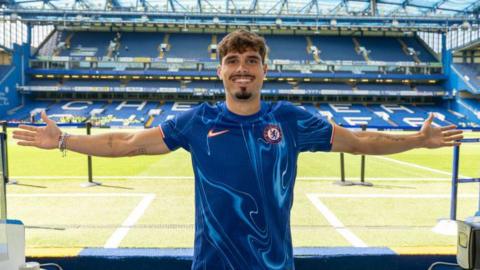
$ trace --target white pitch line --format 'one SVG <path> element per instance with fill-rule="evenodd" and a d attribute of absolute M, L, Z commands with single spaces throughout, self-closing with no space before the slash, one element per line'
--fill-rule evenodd
<path fill-rule="evenodd" d="M 191 180 L 195 179 L 191 176 L 99 176 L 94 179 L 127 179 L 138 180 L 142 179 L 149 180 Z M 413 181 L 422 180 L 445 181 L 450 181 L 450 178 L 434 177 L 368 177 L 368 180 L 399 181 Z M 25 179 L 40 180 L 49 179 L 53 180 L 58 179 L 86 179 L 86 176 L 12 176 L 11 179 Z M 338 176 L 323 177 L 308 176 L 304 177 L 297 177 L 296 180 L 319 180 L 330 181 L 339 180 Z M 359 177 L 351 177 L 347 179 L 354 179 Z"/>
<path fill-rule="evenodd" d="M 379 156 L 372 156 L 372 157 L 392 162 L 403 165 L 425 170 L 432 172 L 446 175 L 451 176 L 451 172 L 446 172 L 441 170 L 435 169 L 428 167 L 412 163 L 398 160 L 390 158 Z M 470 177 L 459 174 L 459 177 L 464 178 L 472 178 Z"/>
<path fill-rule="evenodd" d="M 193 179 L 193 176 L 96 176 L 93 178 L 98 179 Z M 15 179 L 85 179 L 88 177 L 86 176 L 10 176 L 10 178 Z"/>
<path fill-rule="evenodd" d="M 341 235 L 349 242 L 355 247 L 367 247 L 366 243 L 365 243 L 351 231 L 345 227 L 341 221 L 325 206 L 315 194 L 307 194 L 307 196 L 314 205 L 334 228 Z"/>
<path fill-rule="evenodd" d="M 413 199 L 417 198 L 420 199 L 434 199 L 441 198 L 450 199 L 451 194 L 352 194 L 318 193 L 311 193 L 307 194 L 317 197 L 328 198 L 378 198 Z M 458 197 L 461 198 L 477 198 L 479 194 L 459 194 Z"/>
<path fill-rule="evenodd" d="M 9 193 L 8 192 L 7 197 L 143 197 L 148 196 L 154 194 L 146 193 L 35 193 L 29 194 L 13 193 Z"/>
<path fill-rule="evenodd" d="M 104 246 L 104 248 L 117 248 L 121 242 L 128 233 L 131 227 L 138 221 L 154 199 L 155 199 L 155 194 L 149 194 L 151 195 L 146 195 L 133 211 L 130 214 L 127 218 L 117 230 L 113 233 Z"/>

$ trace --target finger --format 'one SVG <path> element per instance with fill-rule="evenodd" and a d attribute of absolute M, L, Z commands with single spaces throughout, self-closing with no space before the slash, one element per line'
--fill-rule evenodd
<path fill-rule="evenodd" d="M 444 131 L 454 129 L 456 128 L 456 125 L 451 125 L 447 126 L 441 127 L 441 131 Z"/>
<path fill-rule="evenodd" d="M 425 122 L 432 124 L 430 123 L 432 123 L 434 118 L 434 114 L 433 113 L 429 113 L 429 115 Z"/>
<path fill-rule="evenodd" d="M 25 141 L 21 141 L 17 142 L 18 145 L 25 146 L 35 146 L 37 145 L 33 142 Z"/>
<path fill-rule="evenodd" d="M 38 129 L 38 127 L 31 126 L 25 125 L 20 125 L 18 126 L 21 130 L 22 129 L 33 131 L 37 131 Z"/>
<path fill-rule="evenodd" d="M 35 136 L 36 133 L 28 131 L 24 131 L 16 130 L 14 132 L 13 130 L 13 135 L 17 135 L 30 136 Z"/>
<path fill-rule="evenodd" d="M 27 141 L 33 141 L 36 139 L 33 137 L 18 135 L 14 135 L 13 138 L 18 140 Z"/>
<path fill-rule="evenodd" d="M 49 119 L 45 111 L 42 111 L 41 113 L 41 117 L 44 122 L 48 124 L 51 122 L 51 119 Z"/>
<path fill-rule="evenodd" d="M 35 136 L 33 136 L 26 134 L 13 134 L 12 138 L 17 139 L 25 138 L 29 138 L 33 140 L 35 139 Z"/>
<path fill-rule="evenodd" d="M 445 138 L 446 141 L 455 141 L 463 139 L 464 136 L 462 135 L 453 135 L 455 136 L 450 136 Z"/>
<path fill-rule="evenodd" d="M 443 136 L 446 136 L 444 137 L 460 134 L 461 134 L 464 132 L 461 130 L 451 130 L 443 132 Z"/>

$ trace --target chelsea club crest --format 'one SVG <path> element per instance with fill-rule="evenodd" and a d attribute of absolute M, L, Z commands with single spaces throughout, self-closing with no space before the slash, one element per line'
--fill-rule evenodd
<path fill-rule="evenodd" d="M 279 143 L 282 139 L 282 133 L 280 127 L 276 125 L 267 125 L 264 130 L 263 134 L 264 138 L 268 143 L 275 144 Z"/>

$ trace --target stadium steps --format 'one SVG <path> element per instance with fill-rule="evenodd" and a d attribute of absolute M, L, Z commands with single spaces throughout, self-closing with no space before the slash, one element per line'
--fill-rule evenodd
<path fill-rule="evenodd" d="M 152 115 L 150 115 L 145 123 L 144 127 L 146 128 L 150 128 L 151 127 L 154 120 L 154 116 Z"/>
<path fill-rule="evenodd" d="M 73 38 L 74 34 L 73 32 L 69 33 L 65 39 L 64 41 L 65 47 L 60 47 L 59 45 L 62 40 L 65 33 L 64 32 L 60 32 L 57 36 L 56 43 L 52 56 L 58 56 L 61 54 L 62 50 L 71 48 L 71 39 Z"/>
<path fill-rule="evenodd" d="M 379 118 L 391 125 L 391 126 L 396 127 L 399 125 L 393 121 L 389 119 L 385 119 L 376 114 L 377 111 L 374 110 L 368 106 L 365 106 L 366 109 L 370 112 L 371 112 L 372 118 Z"/>
<path fill-rule="evenodd" d="M 400 38 L 397 38 L 397 40 L 401 45 L 403 52 L 407 55 L 412 57 L 416 64 L 421 62 L 417 55 L 417 54 L 416 50 L 414 54 L 410 54 L 408 48 L 407 44 Z"/>
<path fill-rule="evenodd" d="M 162 44 L 167 44 L 166 52 L 167 51 L 168 51 L 170 47 L 169 40 L 170 35 L 167 33 L 166 33 L 163 40 Z M 161 59 L 163 59 L 165 56 L 165 52 L 160 49 L 159 56 L 157 56 Z"/>
<path fill-rule="evenodd" d="M 53 55 L 58 43 L 59 43 L 59 37 L 62 33 L 57 31 L 52 31 L 44 40 L 39 46 L 38 51 L 34 54 L 38 55 L 47 56 L 51 56 Z"/>
<path fill-rule="evenodd" d="M 312 45 L 313 47 L 313 41 L 312 43 L 311 37 L 308 36 L 304 37 L 306 38 L 307 46 L 306 51 L 307 49 L 307 54 L 311 54 L 313 57 L 316 63 L 320 63 L 321 61 L 321 60 L 318 54 L 318 51 L 314 52 L 311 49 Z"/>
<path fill-rule="evenodd" d="M 362 47 L 359 41 L 354 37 L 352 37 L 352 40 L 355 46 L 355 50 L 357 54 L 361 54 L 367 63 L 368 62 L 370 61 L 368 54 L 368 50 L 367 52 L 365 47 L 365 51 L 362 51 L 361 48 Z"/>
<path fill-rule="evenodd" d="M 211 52 L 211 45 L 213 44 L 217 45 L 217 35 L 213 34 L 215 35 L 212 35 L 211 44 L 210 46 L 209 44 L 208 51 Z M 210 53 L 210 59 L 213 60 L 217 60 L 217 53 Z"/>
<path fill-rule="evenodd" d="M 115 57 L 117 55 L 114 55 L 115 53 L 119 51 L 121 44 L 119 39 L 116 39 L 109 44 L 106 57 L 109 58 Z"/>

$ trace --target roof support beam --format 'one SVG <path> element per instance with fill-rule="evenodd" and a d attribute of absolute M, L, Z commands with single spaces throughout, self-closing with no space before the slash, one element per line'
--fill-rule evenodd
<path fill-rule="evenodd" d="M 313 7 L 316 7 L 316 13 L 314 13 L 318 16 L 320 12 L 319 11 L 318 1 L 316 0 L 312 0 L 299 10 L 300 13 L 306 14 L 310 14 Z"/>
<path fill-rule="evenodd" d="M 288 10 L 288 0 L 283 0 L 282 5 L 281 3 L 280 9 L 278 13 L 279 15 L 283 13 L 283 11 L 285 8 L 286 6 L 287 12 L 288 13 L 289 13 Z"/>
<path fill-rule="evenodd" d="M 43 6 L 44 8 L 46 4 L 47 5 L 54 9 L 59 9 L 49 0 L 43 0 Z"/>
<path fill-rule="evenodd" d="M 344 7 L 348 14 L 348 11 L 347 0 L 343 0 L 337 4 L 338 5 L 334 7 L 334 8 L 330 10 L 330 13 L 333 13 L 335 15 Z"/>
<path fill-rule="evenodd" d="M 176 6 L 177 8 L 177 6 L 181 8 L 183 11 L 188 12 L 190 11 L 186 8 L 180 3 L 176 0 L 168 0 L 168 3 L 173 12 L 177 12 Z M 167 9 L 168 11 L 168 6 Z"/>
<path fill-rule="evenodd" d="M 202 1 L 209 5 L 210 7 L 210 8 L 216 12 L 220 13 L 223 11 L 217 8 L 219 7 L 214 6 L 212 3 L 207 0 L 196 0 L 199 2 L 203 2 Z M 202 12 L 203 8 L 202 6 L 198 7 L 202 10 L 199 11 Z M 200 3 L 198 4 L 202 5 Z"/>
<path fill-rule="evenodd" d="M 202 0 L 197 0 L 197 5 L 199 12 L 203 12 L 202 5 Z"/>
<path fill-rule="evenodd" d="M 110 10 L 121 9 L 121 5 L 120 4 L 117 0 L 107 0 L 105 4 L 106 5 L 105 8 L 106 10 Z"/>
<path fill-rule="evenodd" d="M 426 11 L 421 14 L 427 14 L 429 12 L 433 12 L 433 13 L 443 4 L 449 0 L 441 0 L 439 1 L 438 1 L 431 7 Z"/>
<path fill-rule="evenodd" d="M 250 10 L 252 11 L 256 11 L 258 2 L 258 0 L 253 0 L 250 6 Z"/>
<path fill-rule="evenodd" d="M 395 14 L 401 10 L 403 9 L 405 11 L 406 6 L 409 4 L 410 0 L 404 0 L 404 2 L 396 8 L 390 11 L 391 12 L 385 15 L 390 16 Z"/>
<path fill-rule="evenodd" d="M 462 12 L 465 13 L 479 13 L 480 11 L 480 2 L 476 1 L 477 2 L 474 2 L 470 5 L 465 8 Z"/>
<path fill-rule="evenodd" d="M 167 12 L 168 10 L 168 6 L 170 6 L 171 10 L 174 12 L 176 12 L 175 7 L 175 5 L 174 5 L 172 0 L 168 0 L 167 7 Z"/>
<path fill-rule="evenodd" d="M 372 16 L 376 16 L 377 14 L 377 0 L 370 0 L 369 4 L 370 6 L 370 13 Z"/>
<path fill-rule="evenodd" d="M 82 6 L 86 9 L 90 9 L 90 4 L 88 3 L 84 0 L 75 0 L 74 4 L 73 5 L 73 9 L 77 9 L 77 7 Z"/>

